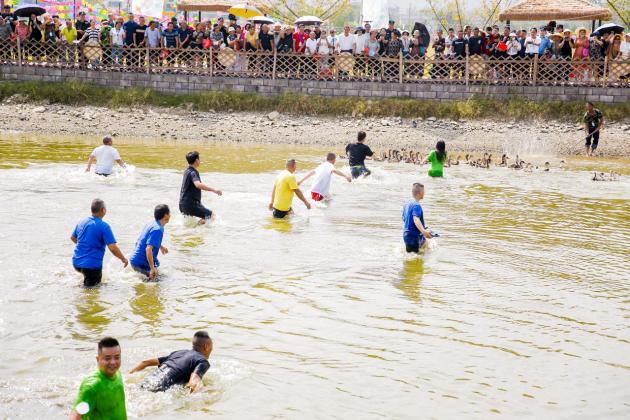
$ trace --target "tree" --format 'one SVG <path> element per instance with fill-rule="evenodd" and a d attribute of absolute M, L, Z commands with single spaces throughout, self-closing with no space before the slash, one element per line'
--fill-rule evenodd
<path fill-rule="evenodd" d="M 606 0 L 607 6 L 612 11 L 614 16 L 616 14 L 625 26 L 630 26 L 630 8 L 627 0 Z"/>
<path fill-rule="evenodd" d="M 317 17 L 324 21 L 329 21 L 347 11 L 351 0 L 264 0 L 264 3 L 268 10 L 268 14 L 276 18 L 286 22 L 292 22 L 301 16 L 308 15 L 312 15 Z"/>

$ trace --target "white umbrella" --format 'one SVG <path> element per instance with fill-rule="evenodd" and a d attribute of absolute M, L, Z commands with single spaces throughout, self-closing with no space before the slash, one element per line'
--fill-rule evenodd
<path fill-rule="evenodd" d="M 295 21 L 296 26 L 297 25 L 301 25 L 300 24 L 308 26 L 311 25 L 318 25 L 324 22 L 320 19 L 314 16 L 303 16 L 299 18 Z"/>
<path fill-rule="evenodd" d="M 256 16 L 249 19 L 250 21 L 256 24 L 272 24 L 274 23 L 273 19 L 270 18 L 266 16 L 260 15 L 261 16 Z"/>

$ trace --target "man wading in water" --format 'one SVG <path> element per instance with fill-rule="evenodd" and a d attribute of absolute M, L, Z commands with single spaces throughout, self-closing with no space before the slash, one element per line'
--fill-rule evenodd
<path fill-rule="evenodd" d="M 373 152 L 364 142 L 366 138 L 366 133 L 361 130 L 358 134 L 356 143 L 352 143 L 347 145 L 345 150 L 349 161 L 352 177 L 356 179 L 362 175 L 368 176 L 372 173 L 365 166 L 365 158 L 373 156 Z"/>
<path fill-rule="evenodd" d="M 191 350 L 184 350 L 176 351 L 167 356 L 146 360 L 142 362 L 130 371 L 130 375 L 151 366 L 159 367 L 149 375 L 141 384 L 141 388 L 154 392 L 158 392 L 165 391 L 175 385 L 184 385 L 194 392 L 200 389 L 202 385 L 202 378 L 210 366 L 208 360 L 213 348 L 212 340 L 206 331 L 199 331 L 194 334 Z"/>
<path fill-rule="evenodd" d="M 122 377 L 119 371 L 121 364 L 121 349 L 119 343 L 115 338 L 105 337 L 99 341 L 97 358 L 98 370 L 83 379 L 79 392 L 69 417 L 70 420 L 92 419 L 127 420 L 124 387 Z"/>
<path fill-rule="evenodd" d="M 201 203 L 201 190 L 213 192 L 221 197 L 222 191 L 210 187 L 201 182 L 199 173 L 197 169 L 200 165 L 199 153 L 195 151 L 187 153 L 186 158 L 189 166 L 184 173 L 180 195 L 179 208 L 182 214 L 200 218 L 199 223 L 200 225 L 205 223 L 207 219 L 211 219 L 212 211 L 204 207 Z"/>
<path fill-rule="evenodd" d="M 586 110 L 583 119 L 586 137 L 585 142 L 586 156 L 593 156 L 593 153 L 598 146 L 599 137 L 600 133 L 603 128 L 603 123 L 604 119 L 601 110 L 594 108 L 593 102 L 587 102 Z"/>
<path fill-rule="evenodd" d="M 277 177 L 275 181 L 271 196 L 271 200 L 269 204 L 269 209 L 273 211 L 273 217 L 277 219 L 282 219 L 292 212 L 292 204 L 294 193 L 304 203 L 308 210 L 312 207 L 300 189 L 295 176 L 296 166 L 296 162 L 293 158 L 286 161 L 286 170 L 281 172 Z"/>
<path fill-rule="evenodd" d="M 121 167 L 126 168 L 125 164 L 116 148 L 113 147 L 113 139 L 109 136 L 105 136 L 102 141 L 103 145 L 96 148 L 94 150 L 89 157 L 88 163 L 85 172 L 90 172 L 91 166 L 96 159 L 96 174 L 107 177 L 107 176 L 111 175 L 114 162 L 118 163 Z"/>

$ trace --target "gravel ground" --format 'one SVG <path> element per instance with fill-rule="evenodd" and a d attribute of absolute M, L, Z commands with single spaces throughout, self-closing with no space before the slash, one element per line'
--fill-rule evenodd
<path fill-rule="evenodd" d="M 357 137 L 356 132 L 362 129 L 368 133 L 367 143 L 375 150 L 386 151 L 390 149 L 428 151 L 438 139 L 446 140 L 448 150 L 475 153 L 519 153 L 523 155 L 542 155 L 565 156 L 583 153 L 584 133 L 581 125 L 555 121 L 501 122 L 489 120 L 455 121 L 432 118 L 410 120 L 398 118 L 330 118 L 286 115 L 277 113 L 239 113 L 199 112 L 183 108 L 134 108 L 125 110 L 91 107 L 74 107 L 54 104 L 28 103 L 13 96 L 0 105 L 0 118 L 3 122 L 3 129 L 24 133 L 100 137 L 107 134 L 126 139 L 161 139 L 171 141 L 202 141 L 227 143 L 294 144 L 328 147 L 338 150 Z M 610 157 L 626 157 L 630 155 L 630 121 L 606 123 L 601 137 L 598 155 Z"/>

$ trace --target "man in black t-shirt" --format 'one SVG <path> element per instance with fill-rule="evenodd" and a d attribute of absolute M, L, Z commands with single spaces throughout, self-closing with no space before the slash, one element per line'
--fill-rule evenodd
<path fill-rule="evenodd" d="M 175 385 L 183 385 L 189 388 L 192 393 L 202 388 L 202 378 L 210 366 L 208 360 L 213 348 L 212 340 L 206 331 L 199 331 L 194 334 L 192 345 L 192 350 L 184 350 L 176 351 L 167 356 L 145 360 L 130 371 L 130 375 L 151 366 L 159 367 L 149 375 L 141 384 L 141 388 L 154 392 L 160 392 L 165 391 Z"/>
<path fill-rule="evenodd" d="M 481 55 L 483 54 L 484 38 L 480 33 L 479 28 L 475 27 L 473 30 L 473 35 L 468 38 L 469 54 L 470 56 Z"/>
<path fill-rule="evenodd" d="M 348 158 L 352 176 L 355 179 L 362 175 L 368 176 L 372 173 L 365 166 L 365 158 L 373 156 L 373 152 L 364 142 L 366 138 L 366 133 L 361 130 L 358 134 L 356 143 L 352 143 L 347 145 L 345 150 Z"/>
<path fill-rule="evenodd" d="M 210 187 L 201 182 L 199 173 L 197 169 L 200 165 L 199 153 L 195 151 L 187 153 L 186 159 L 190 166 L 184 172 L 180 195 L 179 208 L 182 214 L 200 218 L 199 224 L 204 224 L 206 220 L 212 217 L 212 211 L 204 207 L 201 203 L 201 191 L 203 190 L 215 193 L 221 197 L 222 191 Z"/>

